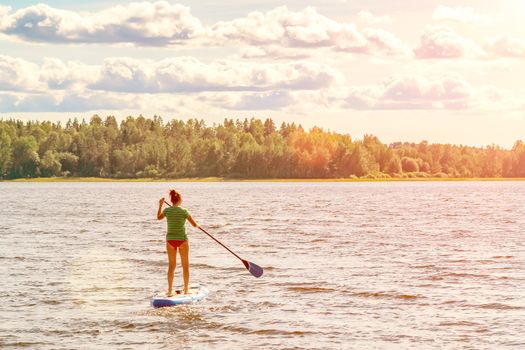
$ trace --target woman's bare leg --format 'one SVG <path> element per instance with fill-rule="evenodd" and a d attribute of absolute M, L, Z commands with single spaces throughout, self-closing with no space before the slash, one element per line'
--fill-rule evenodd
<path fill-rule="evenodd" d="M 176 257 L 177 249 L 172 246 L 167 242 L 166 243 L 166 248 L 168 256 L 169 263 L 167 275 L 168 283 L 168 289 L 167 293 L 168 297 L 173 295 L 172 287 L 173 289 L 173 284 L 174 274 L 176 266 Z"/>
<path fill-rule="evenodd" d="M 187 240 L 179 247 L 179 253 L 181 257 L 181 261 L 183 269 L 184 289 L 184 294 L 188 294 L 189 282 L 189 244 Z"/>

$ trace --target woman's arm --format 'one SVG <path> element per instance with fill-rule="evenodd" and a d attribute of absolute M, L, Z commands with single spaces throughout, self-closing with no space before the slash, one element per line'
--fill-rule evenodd
<path fill-rule="evenodd" d="M 160 220 L 164 218 L 165 216 L 162 211 L 162 207 L 164 203 L 165 198 L 164 197 L 159 200 L 159 206 L 157 214 L 157 219 Z"/>
<path fill-rule="evenodd" d="M 193 227 L 199 227 L 199 226 L 196 222 L 192 217 L 190 214 L 187 219 Z"/>

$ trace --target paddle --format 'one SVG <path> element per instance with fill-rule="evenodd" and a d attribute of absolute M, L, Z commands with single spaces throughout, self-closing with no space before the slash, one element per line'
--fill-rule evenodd
<path fill-rule="evenodd" d="M 240 260 L 242 261 L 245 267 L 253 276 L 258 278 L 262 276 L 263 274 L 263 268 L 262 268 L 256 264 L 248 261 L 240 257 L 226 246 L 214 237 L 204 229 L 202 227 L 198 226 L 199 229 L 223 247 Z M 171 206 L 168 202 L 164 201 L 167 205 L 171 207 Z"/>

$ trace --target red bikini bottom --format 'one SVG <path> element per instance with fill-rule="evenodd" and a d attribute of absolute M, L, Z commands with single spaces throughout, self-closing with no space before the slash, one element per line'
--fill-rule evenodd
<path fill-rule="evenodd" d="M 177 248 L 181 246 L 185 241 L 186 243 L 186 240 L 167 240 L 167 243 L 172 246 L 172 247 L 176 249 Z"/>

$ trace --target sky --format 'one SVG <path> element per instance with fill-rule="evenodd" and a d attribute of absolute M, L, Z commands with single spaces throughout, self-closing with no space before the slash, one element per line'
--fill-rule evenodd
<path fill-rule="evenodd" d="M 346 0 L 266 2 L 244 0 L 222 1 L 112 1 L 18 0 L 0 2 L 0 118 L 63 121 L 73 117 L 89 119 L 94 114 L 122 119 L 129 115 L 162 116 L 163 120 L 196 118 L 203 119 L 210 125 L 222 122 L 224 118 L 271 118 L 278 122 L 296 122 L 308 128 L 314 126 L 360 138 L 367 133 L 377 136 L 385 143 L 400 141 L 417 142 L 423 141 L 484 146 L 494 144 L 510 149 L 517 139 L 525 139 L 525 25 L 525 0 L 482 1 L 412 0 L 396 1 L 378 0 L 360 1 Z"/>

